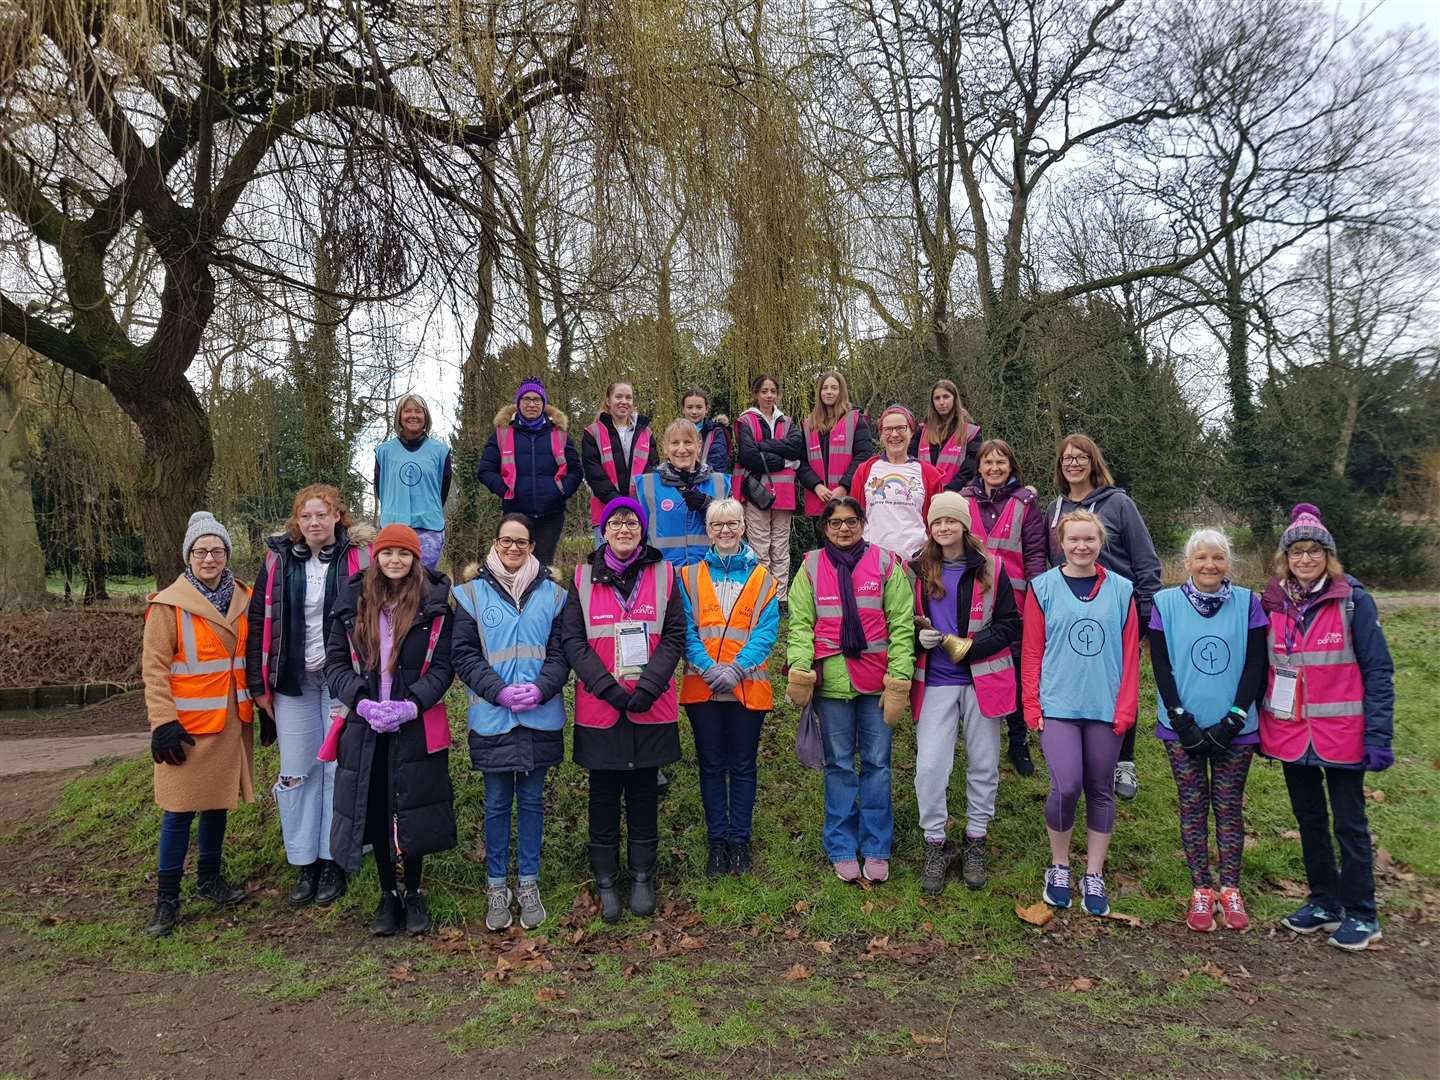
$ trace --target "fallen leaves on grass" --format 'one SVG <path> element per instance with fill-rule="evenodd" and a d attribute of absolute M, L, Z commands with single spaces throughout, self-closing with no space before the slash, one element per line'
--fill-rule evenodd
<path fill-rule="evenodd" d="M 388 969 L 387 974 L 390 979 L 397 982 L 408 983 L 413 983 L 417 981 L 417 976 L 411 972 L 409 962 L 405 961 L 397 964 Z"/>
<path fill-rule="evenodd" d="M 448 954 L 456 954 L 470 951 L 471 945 L 463 930 L 453 927 L 445 927 L 440 930 L 435 939 L 434 946 L 437 951 Z"/>
<path fill-rule="evenodd" d="M 1028 906 L 1023 906 L 1018 900 L 1015 904 L 1015 913 L 1022 921 L 1041 928 L 1051 922 L 1054 917 L 1053 909 L 1043 901 L 1038 901 Z"/>
<path fill-rule="evenodd" d="M 1285 879 L 1274 880 L 1275 885 L 1284 896 L 1291 898 L 1306 898 L 1309 894 L 1308 889 L 1291 880 Z"/>
<path fill-rule="evenodd" d="M 828 940 L 816 940 L 812 942 L 812 947 L 818 952 L 824 955 L 831 955 L 833 951 L 833 942 Z"/>
<path fill-rule="evenodd" d="M 536 1002 L 539 1003 L 565 1000 L 568 996 L 568 992 L 560 988 L 547 986 L 537 990 L 534 996 Z"/>
<path fill-rule="evenodd" d="M 512 930 L 509 946 L 497 956 L 495 968 L 484 975 L 484 981 L 492 983 L 502 983 L 519 974 L 544 974 L 553 970 L 553 964 L 545 953 L 549 941 L 543 936 L 533 938 L 525 937 L 523 931 Z"/>
<path fill-rule="evenodd" d="M 1386 792 L 1382 789 L 1365 789 L 1365 797 L 1370 800 L 1378 804 L 1386 801 Z"/>
<path fill-rule="evenodd" d="M 783 981 L 787 983 L 792 983 L 808 979 L 812 977 L 813 973 L 812 969 L 802 964 L 797 962 L 790 967 L 783 975 Z"/>
<path fill-rule="evenodd" d="M 924 1047 L 927 1046 L 944 1046 L 944 1037 L 927 1034 L 912 1029 L 910 1033 L 912 1040 L 916 1046 Z"/>
<path fill-rule="evenodd" d="M 940 940 L 892 944 L 888 935 L 871 938 L 861 959 L 871 961 L 885 959 L 906 964 L 913 964 L 926 961 L 935 955 L 944 946 Z"/>
<path fill-rule="evenodd" d="M 1139 928 L 1144 925 L 1142 920 L 1138 917 L 1131 914 L 1116 911 L 1112 909 L 1105 917 L 1112 920 L 1120 922 L 1125 925 L 1134 928 Z"/>
<path fill-rule="evenodd" d="M 810 909 L 810 904 L 807 900 L 801 899 L 795 902 L 793 906 L 793 911 L 797 914 L 805 914 Z"/>
<path fill-rule="evenodd" d="M 1070 982 L 1064 989 L 1065 992 L 1072 992 L 1076 993 L 1087 992 L 1094 989 L 1097 984 L 1095 980 L 1087 977 L 1077 977 Z"/>

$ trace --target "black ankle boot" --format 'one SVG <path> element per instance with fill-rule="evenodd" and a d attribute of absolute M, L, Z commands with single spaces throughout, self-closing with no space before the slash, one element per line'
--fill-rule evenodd
<path fill-rule="evenodd" d="M 220 906 L 230 906 L 243 902 L 248 896 L 248 892 L 245 888 L 229 883 L 221 873 L 216 874 L 197 880 L 196 894 Z"/>
<path fill-rule="evenodd" d="M 632 914 L 641 918 L 648 918 L 654 914 L 657 906 L 655 871 L 658 848 L 658 842 L 635 842 L 631 841 L 628 851 L 631 886 L 629 904 Z"/>
<path fill-rule="evenodd" d="M 1036 770 L 1028 746 L 1028 740 L 1023 739 L 1015 740 L 1011 739 L 1009 750 L 1009 756 L 1012 764 L 1019 776 L 1028 777 L 1033 776 Z"/>
<path fill-rule="evenodd" d="M 288 904 L 292 907 L 302 907 L 312 903 L 315 899 L 317 886 L 320 874 L 320 864 L 316 862 L 302 867 L 287 898 Z"/>
<path fill-rule="evenodd" d="M 315 898 L 315 903 L 320 906 L 329 906 L 345 895 L 348 885 L 348 874 L 332 860 L 321 860 Z"/>
<path fill-rule="evenodd" d="M 400 895 L 397 891 L 382 892 L 371 923 L 371 933 L 377 936 L 394 936 L 405 924 L 406 914 L 404 904 Z"/>
<path fill-rule="evenodd" d="M 750 840 L 729 841 L 729 852 L 730 870 L 732 874 L 742 876 L 751 872 L 752 858 Z"/>
<path fill-rule="evenodd" d="M 730 847 L 726 841 L 720 840 L 711 840 L 709 844 L 708 856 L 705 871 L 707 877 L 712 879 L 727 876 L 732 868 Z"/>
<path fill-rule="evenodd" d="M 589 847 L 590 861 L 595 880 L 597 898 L 600 904 L 602 920 L 608 923 L 618 922 L 622 914 L 622 906 L 618 889 L 619 857 L 618 847 L 591 843 Z"/>
<path fill-rule="evenodd" d="M 143 932 L 152 937 L 161 937 L 170 935 L 177 924 L 180 901 L 178 896 L 161 895 L 157 899 L 155 909 L 151 920 L 144 928 Z"/>

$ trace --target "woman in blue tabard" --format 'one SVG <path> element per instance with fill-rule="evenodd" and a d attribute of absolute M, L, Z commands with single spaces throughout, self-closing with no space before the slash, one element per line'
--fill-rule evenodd
<path fill-rule="evenodd" d="M 546 771 L 563 760 L 564 687 L 571 671 L 561 644 L 561 616 L 568 595 L 534 555 L 535 537 L 528 517 L 511 513 L 502 520 L 483 567 L 454 593 L 457 605 L 452 653 L 457 674 L 468 689 L 468 726 L 472 766 L 484 774 L 487 878 L 487 928 L 496 932 L 512 925 L 511 901 L 518 900 L 521 925 L 528 930 L 539 926 L 547 918 L 538 887 L 544 818 L 544 786 Z M 518 888 L 512 892 L 508 885 L 512 805 L 517 808 Z"/>
<path fill-rule="evenodd" d="M 373 478 L 381 525 L 402 524 L 413 528 L 419 537 L 422 551 L 421 562 L 427 569 L 437 569 L 444 539 L 445 511 L 452 475 L 451 451 L 443 442 L 431 436 L 432 418 L 427 403 L 419 394 L 407 393 L 397 402 L 393 420 L 395 435 L 376 448 Z"/>

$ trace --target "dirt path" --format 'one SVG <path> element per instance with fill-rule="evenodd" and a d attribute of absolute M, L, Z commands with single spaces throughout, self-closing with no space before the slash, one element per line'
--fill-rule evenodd
<path fill-rule="evenodd" d="M 150 749 L 150 736 L 148 732 L 131 732 L 122 734 L 4 740 L 0 744 L 0 777 L 10 777 L 28 773 L 46 773 L 67 770 L 92 764 L 103 759 L 135 756 Z"/>

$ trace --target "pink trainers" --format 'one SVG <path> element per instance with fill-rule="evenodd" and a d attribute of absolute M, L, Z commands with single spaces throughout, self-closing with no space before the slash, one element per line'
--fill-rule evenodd
<path fill-rule="evenodd" d="M 860 879 L 861 873 L 860 863 L 855 858 L 833 862 L 833 867 L 837 877 L 843 882 L 852 883 Z"/>
<path fill-rule="evenodd" d="M 1193 890 L 1187 918 L 1187 927 L 1193 931 L 1202 932 L 1213 932 L 1217 927 L 1215 918 L 1216 894 L 1210 888 L 1200 887 Z"/>
<path fill-rule="evenodd" d="M 1237 887 L 1225 887 L 1220 890 L 1219 896 L 1218 913 L 1227 927 L 1232 930 L 1241 931 L 1248 929 L 1249 920 L 1241 893 Z"/>
<path fill-rule="evenodd" d="M 878 883 L 887 881 L 889 876 L 889 861 L 885 859 L 866 858 L 864 862 L 863 876 L 870 882 Z"/>

